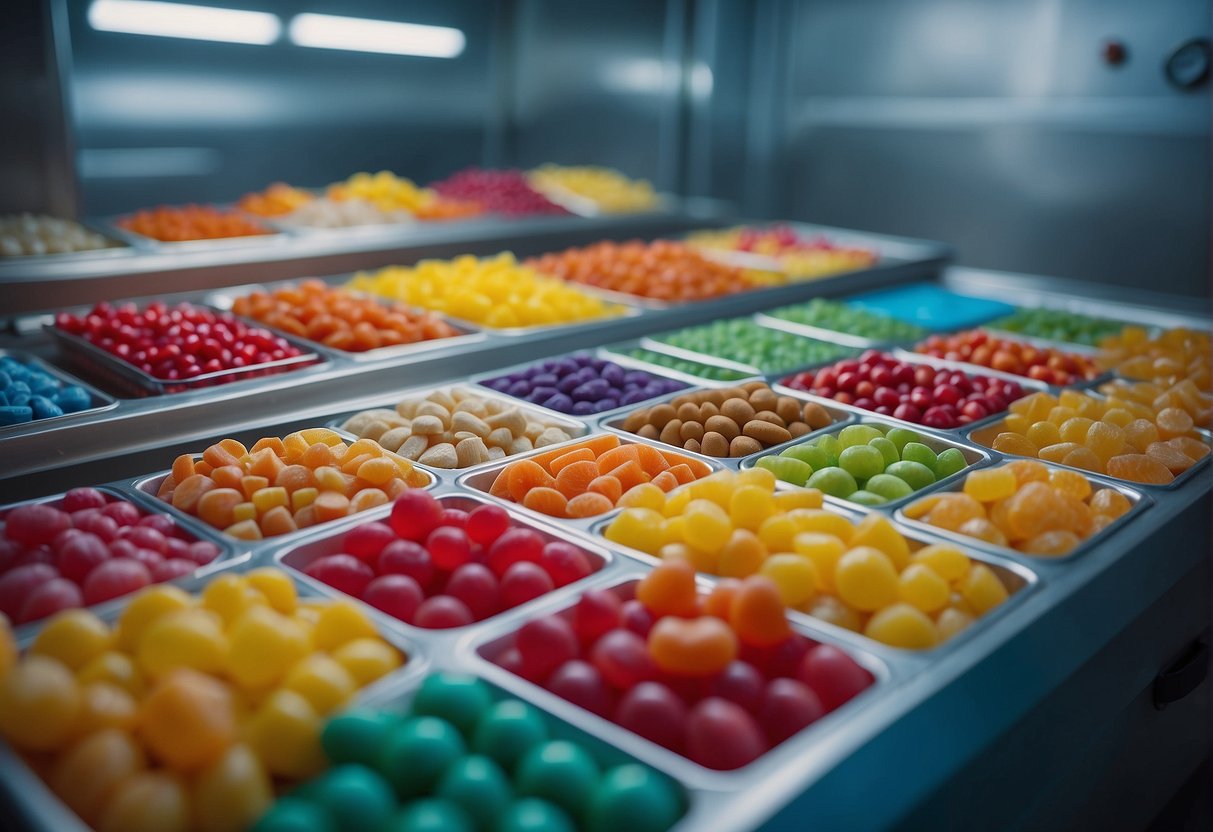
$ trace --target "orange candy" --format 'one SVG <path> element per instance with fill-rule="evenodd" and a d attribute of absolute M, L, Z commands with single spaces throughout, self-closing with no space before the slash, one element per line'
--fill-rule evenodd
<path fill-rule="evenodd" d="M 295 285 L 288 285 L 269 293 L 258 291 L 236 298 L 232 308 L 233 312 L 300 337 L 314 340 L 336 349 L 353 352 L 364 352 L 382 347 L 416 343 L 460 335 L 459 331 L 430 312 L 418 312 L 398 303 L 387 304 L 378 300 L 360 296 L 342 288 L 331 287 L 318 280 L 308 280 Z"/>
<path fill-rule="evenodd" d="M 1100 373 L 1096 363 L 1082 355 L 1055 349 L 1034 346 L 1029 343 L 1013 339 L 998 337 L 984 330 L 977 329 L 948 335 L 932 335 L 915 347 L 915 351 L 938 358 L 966 362 L 1056 385 L 1067 385 L 1081 380 L 1093 378 Z"/>
<path fill-rule="evenodd" d="M 666 301 L 702 300 L 754 289 L 755 283 L 747 271 L 709 259 L 684 243 L 658 240 L 650 243 L 635 241 L 620 243 L 606 241 L 530 259 L 525 263 L 540 273 L 609 290 Z"/>
<path fill-rule="evenodd" d="M 162 206 L 154 209 L 143 210 L 120 219 L 116 223 L 119 227 L 156 240 L 172 242 L 263 235 L 273 233 L 269 228 L 234 211 L 222 211 L 211 206 L 197 205 L 188 205 L 179 207 Z"/>
<path fill-rule="evenodd" d="M 508 499 L 541 513 L 556 517 L 582 518 L 600 515 L 614 508 L 629 490 L 647 483 L 655 485 L 657 498 L 682 484 L 708 475 L 712 470 L 703 463 L 676 453 L 633 442 L 625 443 L 616 435 L 606 434 L 585 440 L 572 447 L 565 447 L 509 463 L 496 478 L 488 490 L 495 496 Z"/>
<path fill-rule="evenodd" d="M 657 616 L 666 615 L 693 617 L 698 614 L 698 602 L 694 568 L 685 561 L 679 560 L 664 561 L 656 567 L 637 584 L 635 597 Z M 781 616 L 783 608 L 781 602 L 779 608 Z"/>
<path fill-rule="evenodd" d="M 729 622 L 742 642 L 755 647 L 773 646 L 784 640 L 791 630 L 785 615 L 783 603 L 778 587 L 773 580 L 762 576 L 751 576 L 743 581 L 733 597 L 729 612 Z"/>
<path fill-rule="evenodd" d="M 654 663 L 660 670 L 680 676 L 710 676 L 722 671 L 738 654 L 738 639 L 728 623 L 714 616 L 706 615 L 689 619 L 670 616 L 659 619 L 648 635 L 648 648 Z"/>
<path fill-rule="evenodd" d="M 287 534 L 302 528 L 383 505 L 406 488 L 427 486 L 430 478 L 403 458 L 363 439 L 347 447 L 336 432 L 325 429 L 308 429 L 283 438 L 269 437 L 260 440 L 250 449 L 229 438 L 206 448 L 199 463 L 188 456 L 178 458 L 158 490 L 158 497 L 239 539 L 254 540 Z"/>

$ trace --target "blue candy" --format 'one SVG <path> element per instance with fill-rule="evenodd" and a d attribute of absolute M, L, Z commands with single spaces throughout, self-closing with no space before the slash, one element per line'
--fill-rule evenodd
<path fill-rule="evenodd" d="M 27 408 L 32 397 L 29 393 L 19 393 L 11 393 L 8 395 L 9 405 L 14 407 Z"/>
<path fill-rule="evenodd" d="M 62 415 L 65 413 L 56 403 L 45 397 L 36 395 L 31 398 L 30 404 L 34 418 L 39 419 L 51 418 Z"/>
<path fill-rule="evenodd" d="M 0 425 L 11 425 L 24 423 L 32 421 L 33 415 L 31 408 L 19 406 L 5 406 L 0 408 Z"/>
<path fill-rule="evenodd" d="M 73 385 L 65 387 L 54 396 L 53 400 L 63 412 L 69 413 L 87 409 L 91 406 L 91 399 L 88 393 L 81 387 Z"/>

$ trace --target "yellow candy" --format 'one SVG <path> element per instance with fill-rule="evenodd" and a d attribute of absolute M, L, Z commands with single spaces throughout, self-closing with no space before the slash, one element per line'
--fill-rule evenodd
<path fill-rule="evenodd" d="M 613 169 L 591 166 L 571 167 L 548 164 L 529 172 L 529 181 L 533 187 L 559 201 L 568 193 L 594 203 L 600 211 L 610 213 L 621 212 L 625 213 L 648 210 L 656 206 L 657 197 L 651 184 L 644 180 L 632 180 Z"/>
<path fill-rule="evenodd" d="M 819 582 L 816 566 L 808 559 L 795 554 L 778 554 L 768 557 L 762 565 L 759 573 L 772 579 L 778 588 L 782 600 L 785 606 L 793 606 L 803 603 L 816 594 Z"/>
<path fill-rule="evenodd" d="M 757 535 L 747 529 L 735 529 L 719 553 L 718 564 L 718 574 L 725 577 L 743 578 L 753 574 L 759 570 L 768 554 L 767 549 Z"/>
<path fill-rule="evenodd" d="M 839 597 L 849 605 L 861 611 L 874 611 L 898 601 L 898 575 L 889 557 L 877 549 L 865 546 L 851 549 L 843 554 L 836 565 L 834 579 Z"/>
<path fill-rule="evenodd" d="M 349 672 L 359 687 L 364 687 L 403 665 L 403 657 L 394 647 L 377 638 L 357 638 L 347 642 L 331 653 L 333 658 Z"/>
<path fill-rule="evenodd" d="M 110 796 L 100 816 L 97 826 L 98 832 L 186 832 L 190 827 L 190 808 L 184 783 L 175 775 L 165 772 L 137 772 L 122 782 Z"/>
<path fill-rule="evenodd" d="M 928 649 L 938 644 L 939 636 L 934 623 L 925 613 L 915 607 L 905 603 L 898 603 L 887 607 L 874 614 L 868 623 L 864 631 L 868 637 L 889 645 L 906 649 Z"/>
<path fill-rule="evenodd" d="M 679 489 L 667 498 L 663 513 L 667 517 L 674 517 L 680 515 L 685 509 L 693 497 L 690 487 Z"/>
<path fill-rule="evenodd" d="M 782 511 L 789 511 L 799 508 L 806 508 L 810 509 L 821 508 L 823 504 L 823 493 L 815 489 L 800 489 L 778 492 L 774 494 L 774 499 L 777 510 Z M 764 469 L 750 469 L 754 470 L 766 470 Z"/>
<path fill-rule="evenodd" d="M 752 485 L 760 487 L 763 491 L 770 493 L 774 491 L 777 480 L 774 473 L 764 468 L 754 467 L 737 472 L 734 481 L 740 486 Z M 787 508 L 802 507 L 816 507 L 814 506 L 797 506 L 791 505 Z"/>
<path fill-rule="evenodd" d="M 949 583 L 953 583 L 965 577 L 969 572 L 971 563 L 969 558 L 959 549 L 951 544 L 932 544 L 919 549 L 912 557 L 912 562 L 925 565 Z"/>
<path fill-rule="evenodd" d="M 799 530 L 796 523 L 785 514 L 770 517 L 759 528 L 758 535 L 768 552 L 789 552 L 793 550 L 793 541 Z"/>
<path fill-rule="evenodd" d="M 909 545 L 905 538 L 899 533 L 888 518 L 876 512 L 870 512 L 856 525 L 847 545 L 851 547 L 869 546 L 884 552 L 890 559 L 895 569 L 901 570 L 909 563 L 910 557 Z"/>
<path fill-rule="evenodd" d="M 217 674 L 223 669 L 227 652 L 227 641 L 222 630 L 220 618 L 210 610 L 191 608 L 163 615 L 147 628 L 139 642 L 137 656 L 141 670 L 150 677 L 156 678 L 164 676 L 174 668 L 185 667 L 208 673 Z"/>
<path fill-rule="evenodd" d="M 183 668 L 171 672 L 151 690 L 141 705 L 139 717 L 140 735 L 153 756 L 172 769 L 184 772 L 194 772 L 212 763 L 222 755 L 233 740 L 237 731 L 234 703 L 230 687 L 214 677 Z"/>
<path fill-rule="evenodd" d="M 966 476 L 963 489 L 964 493 L 981 502 L 992 502 L 1012 496 L 1017 489 L 1018 483 L 1013 471 L 1005 467 L 974 471 Z"/>
<path fill-rule="evenodd" d="M 69 749 L 56 761 L 47 782 L 58 796 L 87 823 L 94 824 L 111 793 L 125 780 L 140 771 L 147 764 L 142 750 L 128 731 L 107 728 L 85 737 Z"/>
<path fill-rule="evenodd" d="M 776 507 L 772 493 L 773 483 L 766 487 L 759 485 L 742 485 L 732 493 L 729 503 L 729 516 L 734 526 L 754 531 L 758 530 L 764 521 L 775 513 Z M 765 469 L 751 469 L 761 470 L 769 474 Z"/>
<path fill-rule="evenodd" d="M 77 734 L 82 736 L 97 730 L 108 728 L 129 729 L 134 725 L 137 708 L 134 698 L 124 689 L 110 682 L 99 681 L 86 684 L 80 686 L 81 708 L 75 727 Z"/>
<path fill-rule="evenodd" d="M 733 527 L 728 514 L 717 504 L 705 499 L 696 499 L 689 504 L 684 512 L 686 523 L 684 534 L 685 542 L 692 547 L 708 552 L 719 552 L 732 533 Z"/>
<path fill-rule="evenodd" d="M 287 615 L 294 613 L 298 606 L 298 599 L 294 584 L 289 576 L 281 569 L 263 567 L 248 572 L 244 577 L 249 586 L 263 595 L 274 610 Z"/>
<path fill-rule="evenodd" d="M 933 612 L 942 608 L 948 603 L 951 593 L 947 581 L 925 564 L 917 563 L 907 567 L 899 577 L 899 595 L 902 600 L 927 613 Z"/>
<path fill-rule="evenodd" d="M 797 608 L 815 617 L 852 631 L 858 632 L 862 630 L 863 622 L 860 613 L 849 607 L 839 599 L 829 595 L 818 595 Z"/>
<path fill-rule="evenodd" d="M 354 639 L 377 636 L 376 628 L 359 605 L 347 600 L 338 600 L 327 604 L 320 612 L 316 622 L 313 638 L 316 648 L 321 650 L 330 651 Z"/>
<path fill-rule="evenodd" d="M 9 620 L 4 614 L 0 612 L 0 679 L 16 664 L 18 653 L 16 642 Z"/>
<path fill-rule="evenodd" d="M 76 673 L 78 684 L 85 685 L 95 682 L 105 682 L 118 686 L 134 697 L 141 697 L 145 687 L 142 675 L 131 656 L 126 653 L 114 651 L 108 651 L 95 657 Z"/>
<path fill-rule="evenodd" d="M 322 653 L 315 653 L 297 663 L 290 671 L 283 684 L 284 689 L 295 691 L 306 698 L 318 714 L 325 715 L 346 703 L 355 694 L 357 687 L 355 679 L 345 667 L 334 659 Z"/>
<path fill-rule="evenodd" d="M 195 828 L 200 832 L 240 832 L 251 827 L 273 802 L 274 796 L 271 782 L 261 762 L 247 745 L 235 744 L 216 762 L 199 773 L 192 786 L 191 801 L 194 811 Z"/>
<path fill-rule="evenodd" d="M 312 504 L 319 495 L 319 490 L 315 487 L 308 487 L 300 488 L 291 493 L 291 508 L 292 512 L 296 512 Z"/>
<path fill-rule="evenodd" d="M 82 700 L 79 688 L 69 669 L 58 660 L 44 656 L 30 655 L 18 662 L 0 682 L 0 731 L 11 743 L 19 748 L 34 751 L 50 751 L 59 748 L 72 736 L 74 726 L 82 707 Z"/>
<path fill-rule="evenodd" d="M 246 726 L 247 741 L 262 761 L 270 774 L 292 778 L 312 777 L 326 766 L 325 759 L 320 747 L 319 737 L 321 726 L 320 718 L 305 697 L 292 690 L 278 690 L 269 696 Z"/>
<path fill-rule="evenodd" d="M 1073 471 L 1063 470 L 1051 470 L 1049 474 L 1049 483 L 1054 489 L 1080 500 L 1085 500 L 1091 493 L 1091 484 L 1083 475 Z"/>
<path fill-rule="evenodd" d="M 1089 430 L 1094 422 L 1090 419 L 1085 417 L 1077 416 L 1065 421 L 1060 427 L 1060 434 L 1063 442 L 1070 442 L 1081 444 L 1085 442 Z"/>
<path fill-rule="evenodd" d="M 52 617 L 38 634 L 30 648 L 30 653 L 47 656 L 58 660 L 71 670 L 78 670 L 91 660 L 110 649 L 112 638 L 109 628 L 94 614 L 84 609 L 71 609 L 59 613 Z"/>
<path fill-rule="evenodd" d="M 229 624 L 236 620 L 250 606 L 267 603 L 266 598 L 250 586 L 242 577 L 231 574 L 218 576 L 210 581 L 201 594 L 201 600 L 204 607 L 217 613 L 225 624 Z"/>
<path fill-rule="evenodd" d="M 257 514 L 257 510 L 255 505 L 252 501 L 247 501 L 236 504 L 232 509 L 233 526 L 246 521 L 255 521 Z"/>
<path fill-rule="evenodd" d="M 681 516 L 676 517 L 664 520 L 662 524 L 662 542 L 664 546 L 671 543 L 685 543 L 685 533 L 686 519 Z"/>
<path fill-rule="evenodd" d="M 662 515 L 650 509 L 633 508 L 624 510 L 609 524 L 604 533 L 608 540 L 646 553 L 655 555 L 663 544 L 662 528 L 664 520 Z"/>
<path fill-rule="evenodd" d="M 258 513 L 264 513 L 277 506 L 290 506 L 290 497 L 285 487 L 266 487 L 258 490 L 252 494 L 252 501 Z"/>
<path fill-rule="evenodd" d="M 848 519 L 831 511 L 823 509 L 801 509 L 789 512 L 789 518 L 793 520 L 798 532 L 818 532 L 834 535 L 850 545 L 856 529 Z"/>
<path fill-rule="evenodd" d="M 821 588 L 832 592 L 835 588 L 834 579 L 835 569 L 846 548 L 842 540 L 834 535 L 817 532 L 798 533 L 793 540 L 793 546 L 797 555 L 807 558 L 815 565 Z"/>
<path fill-rule="evenodd" d="M 166 614 L 188 608 L 194 603 L 189 594 L 177 587 L 162 585 L 157 585 L 143 590 L 135 595 L 119 617 L 115 628 L 116 646 L 127 653 L 136 650 L 143 633 L 147 627 Z"/>
<path fill-rule="evenodd" d="M 740 484 L 736 478 L 741 475 L 727 471 L 721 471 L 699 480 L 689 485 L 687 489 L 693 499 L 701 499 L 711 501 L 725 510 L 729 508 L 733 492 Z"/>
<path fill-rule="evenodd" d="M 229 646 L 227 660 L 227 673 L 239 684 L 247 688 L 256 688 L 278 683 L 294 665 L 312 649 L 307 631 L 299 622 L 266 607 L 251 607 L 238 618 L 228 633 Z"/>
<path fill-rule="evenodd" d="M 938 632 L 940 642 L 948 640 L 971 625 L 974 619 L 971 615 L 957 608 L 949 607 L 941 612 L 936 620 L 936 628 Z"/>
<path fill-rule="evenodd" d="M 621 496 L 616 505 L 621 508 L 644 508 L 656 511 L 662 511 L 665 504 L 665 492 L 651 483 L 641 483 L 631 488 Z"/>
<path fill-rule="evenodd" d="M 1060 430 L 1057 425 L 1050 421 L 1041 421 L 1032 424 L 1025 432 L 1027 439 L 1040 448 L 1062 442 Z"/>
<path fill-rule="evenodd" d="M 991 569 L 983 564 L 973 564 L 966 577 L 961 580 L 960 589 L 963 596 L 978 614 L 982 614 L 999 605 L 1007 599 L 1008 593 L 1005 587 Z"/>

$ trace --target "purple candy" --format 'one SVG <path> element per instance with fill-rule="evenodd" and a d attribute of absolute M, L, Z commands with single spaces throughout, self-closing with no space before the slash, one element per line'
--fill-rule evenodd
<path fill-rule="evenodd" d="M 525 380 L 518 380 L 511 383 L 507 391 L 509 395 L 519 397 L 525 397 L 531 390 L 532 386 L 530 382 Z"/>
<path fill-rule="evenodd" d="M 513 382 L 507 377 L 499 377 L 486 382 L 486 386 L 498 392 L 506 392 Z"/>
<path fill-rule="evenodd" d="M 534 385 L 541 386 L 554 386 L 559 382 L 559 377 L 554 373 L 549 372 L 536 374 L 531 377 L 531 381 Z"/>
<path fill-rule="evenodd" d="M 640 390 L 634 390 L 624 393 L 620 399 L 620 403 L 623 405 L 628 405 L 635 404 L 650 398 L 650 397 Z"/>
<path fill-rule="evenodd" d="M 633 370 L 625 373 L 623 380 L 625 383 L 643 385 L 652 380 L 652 375 L 642 371 Z"/>
<path fill-rule="evenodd" d="M 612 389 L 609 383 L 602 379 L 594 379 L 578 386 L 571 393 L 573 399 L 580 401 L 586 400 L 595 401 L 605 397 Z"/>
<path fill-rule="evenodd" d="M 578 401 L 572 405 L 571 411 L 566 411 L 576 415 L 589 415 L 595 413 L 595 407 L 594 403 L 587 401 Z"/>
<path fill-rule="evenodd" d="M 559 391 L 565 393 L 570 393 L 583 382 L 579 379 L 577 374 L 573 373 L 562 378 L 556 386 Z"/>
<path fill-rule="evenodd" d="M 617 387 L 621 385 L 625 382 L 625 374 L 623 370 L 619 365 L 609 362 L 604 365 L 601 372 L 600 377 L 608 382 L 612 385 Z"/>
<path fill-rule="evenodd" d="M 531 389 L 531 394 L 539 397 L 540 400 L 544 399 L 563 391 L 558 391 L 557 387 L 550 385 L 537 385 Z"/>
<path fill-rule="evenodd" d="M 542 402 L 543 406 L 561 412 L 567 413 L 571 410 L 575 410 L 575 405 L 572 399 L 568 396 L 562 393 L 554 393 Z"/>
<path fill-rule="evenodd" d="M 601 371 L 606 363 L 603 359 L 595 358 L 591 358 L 588 363 L 590 367 L 597 371 Z"/>
<path fill-rule="evenodd" d="M 614 409 L 620 405 L 616 398 L 611 397 L 607 397 L 597 401 L 594 406 L 596 412 L 599 412 Z"/>

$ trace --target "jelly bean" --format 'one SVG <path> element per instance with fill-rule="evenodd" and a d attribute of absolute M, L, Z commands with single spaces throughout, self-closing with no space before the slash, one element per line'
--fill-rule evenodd
<path fill-rule="evenodd" d="M 151 689 L 142 704 L 139 717 L 140 731 L 152 755 L 170 767 L 182 771 L 195 771 L 217 760 L 231 743 L 236 729 L 233 700 L 227 688 L 216 679 L 182 667 L 167 675 Z"/>
<path fill-rule="evenodd" d="M 607 770 L 591 797 L 587 812 L 589 829 L 593 832 L 606 832 L 610 830 L 627 829 L 633 832 L 660 832 L 671 827 L 681 815 L 681 802 L 672 784 L 665 778 L 649 768 L 636 764 L 624 764 Z"/>
<path fill-rule="evenodd" d="M 898 576 L 893 563 L 884 552 L 869 546 L 852 548 L 842 556 L 836 565 L 834 578 L 839 597 L 848 604 L 862 611 L 875 611 L 894 603 L 898 596 Z"/>
<path fill-rule="evenodd" d="M 164 614 L 149 625 L 139 641 L 137 656 L 141 670 L 151 678 L 167 677 L 175 668 L 190 668 L 207 673 L 217 673 L 223 669 L 227 657 L 228 643 L 218 616 L 208 610 L 189 608 Z"/>
<path fill-rule="evenodd" d="M 653 681 L 642 681 L 629 688 L 620 700 L 615 715 L 615 720 L 622 726 L 657 744 L 678 751 L 682 746 L 688 710 L 686 704 L 666 685 Z"/>
<path fill-rule="evenodd" d="M 224 755 L 211 765 L 200 772 L 193 783 L 190 794 L 196 828 L 205 832 L 234 832 L 249 828 L 273 803 L 273 792 L 270 780 L 260 761 L 247 745 L 236 744 L 229 747 Z"/>
<path fill-rule="evenodd" d="M 110 648 L 112 641 L 109 629 L 94 613 L 82 610 L 68 610 L 57 615 L 41 629 L 28 651 L 33 654 L 44 655 L 58 660 L 75 672 Z"/>
<path fill-rule="evenodd" d="M 494 760 L 507 771 L 513 771 L 519 761 L 533 748 L 539 745 L 547 739 L 547 726 L 534 708 L 516 700 L 502 700 L 492 705 L 482 713 L 472 736 L 472 747 L 478 752 Z"/>
<path fill-rule="evenodd" d="M 432 791 L 447 768 L 466 753 L 465 743 L 458 731 L 450 723 L 435 717 L 421 716 L 407 719 L 393 729 L 384 742 L 379 759 L 379 768 L 400 796 L 418 796 Z"/>
<path fill-rule="evenodd" d="M 325 723 L 320 739 L 325 756 L 334 764 L 353 763 L 375 765 L 384 737 L 397 721 L 392 715 L 365 710 L 352 710 L 334 715 Z"/>
<path fill-rule="evenodd" d="M 685 384 L 641 371 L 626 371 L 614 362 L 598 359 L 585 352 L 563 358 L 545 361 L 501 377 L 480 382 L 489 387 L 560 412 L 587 415 L 616 407 L 622 404 L 633 404 L 685 388 Z M 559 384 L 566 379 L 574 379 L 582 383 L 570 391 L 570 395 L 544 395 L 551 384 Z M 601 386 L 591 391 L 588 386 L 601 381 Z"/>
<path fill-rule="evenodd" d="M 190 828 L 190 810 L 186 785 L 174 774 L 150 771 L 135 773 L 122 782 L 109 797 L 98 821 L 97 828 L 100 832 L 182 832 Z"/>
<path fill-rule="evenodd" d="M 812 688 L 796 679 L 778 678 L 771 681 L 764 692 L 758 709 L 759 720 L 771 743 L 777 744 L 797 733 L 820 718 L 825 712 L 824 706 Z"/>
<path fill-rule="evenodd" d="M 806 303 L 776 309 L 768 313 L 773 317 L 797 323 L 840 332 L 877 341 L 906 341 L 918 339 L 927 333 L 922 327 L 872 311 L 852 306 L 845 303 L 816 298 Z"/>
<path fill-rule="evenodd" d="M 515 781 L 519 794 L 549 801 L 576 818 L 589 800 L 598 784 L 600 773 L 597 763 L 579 746 L 565 740 L 552 740 L 533 748 L 519 761 Z"/>
<path fill-rule="evenodd" d="M 738 705 L 718 697 L 707 697 L 692 708 L 687 719 L 687 754 L 694 761 L 709 768 L 724 770 L 736 769 L 749 763 L 762 754 L 766 746 L 762 730 L 752 716 Z"/>
<path fill-rule="evenodd" d="M 800 366 L 833 360 L 842 356 L 857 354 L 856 350 L 774 329 L 767 328 L 745 319 L 733 319 L 695 327 L 668 334 L 655 336 L 655 340 L 679 348 L 718 358 L 724 358 L 756 369 L 763 374 L 790 370 Z"/>
<path fill-rule="evenodd" d="M 1100 373 L 1095 362 L 1083 355 L 1030 344 L 1012 339 L 998 337 L 985 330 L 977 329 L 946 335 L 932 335 L 915 347 L 916 351 L 938 358 L 959 361 L 988 367 L 1003 372 L 1028 377 L 1054 385 L 1066 385 L 1094 377 Z"/>
<path fill-rule="evenodd" d="M 492 759 L 478 755 L 468 755 L 455 762 L 442 777 L 434 791 L 437 796 L 461 807 L 479 828 L 490 828 L 507 809 L 512 799 L 512 789 L 504 772 Z"/>
<path fill-rule="evenodd" d="M 483 684 L 471 677 L 437 674 L 426 678 L 414 698 L 412 709 L 415 714 L 435 716 L 444 719 L 457 727 L 467 736 L 471 735 L 483 713 L 491 707 L 492 703 L 488 690 Z"/>
<path fill-rule="evenodd" d="M 737 637 L 726 622 L 711 616 L 705 616 L 689 620 L 668 616 L 660 619 L 649 633 L 648 644 L 654 664 L 662 671 L 678 675 L 707 676 L 719 673 L 737 656 Z"/>
<path fill-rule="evenodd" d="M 299 778 L 313 775 L 325 767 L 319 739 L 321 726 L 319 717 L 306 698 L 293 691 L 280 689 L 273 692 L 242 727 L 246 740 L 260 758 L 269 773 L 280 777 Z"/>
<path fill-rule="evenodd" d="M 56 763 L 48 779 L 52 788 L 72 810 L 87 822 L 95 824 L 110 792 L 147 765 L 142 750 L 129 733 L 111 728 L 89 734 L 65 751 Z"/>
<path fill-rule="evenodd" d="M 0 682 L 0 730 L 9 741 L 20 748 L 32 751 L 49 751 L 62 747 L 74 732 L 74 723 L 83 706 L 79 688 L 69 669 L 57 660 L 43 656 L 30 656 L 17 663 Z"/>
<path fill-rule="evenodd" d="M 514 802 L 502 817 L 498 829 L 502 832 L 573 832 L 575 825 L 566 813 L 551 802 L 534 798 L 524 798 Z M 444 826 L 435 828 L 447 829 L 452 827 Z"/>
<path fill-rule="evenodd" d="M 307 785 L 307 793 L 311 799 L 324 808 L 336 827 L 341 829 L 363 827 L 374 829 L 386 828 L 396 808 L 396 800 L 391 787 L 375 770 L 359 764 L 344 764 L 331 769 Z"/>
<path fill-rule="evenodd" d="M 895 603 L 881 609 L 872 616 L 863 632 L 870 637 L 889 645 L 910 649 L 926 649 L 934 646 L 938 641 L 939 636 L 934 623 L 925 613 L 910 604 Z"/>
<path fill-rule="evenodd" d="M 254 606 L 245 611 L 232 625 L 228 633 L 227 671 L 237 683 L 247 688 L 258 688 L 278 683 L 295 664 L 310 652 L 311 646 L 307 631 L 296 621 L 266 607 Z"/>

